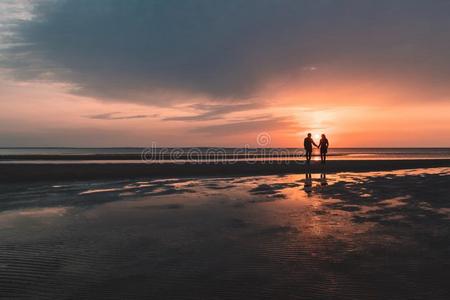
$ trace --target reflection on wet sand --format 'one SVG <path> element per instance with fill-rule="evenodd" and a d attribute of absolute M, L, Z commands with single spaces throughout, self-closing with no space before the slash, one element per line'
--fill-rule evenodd
<path fill-rule="evenodd" d="M 309 197 L 313 191 L 313 179 L 311 171 L 308 167 L 305 171 L 304 190 Z M 326 166 L 324 164 L 322 168 L 322 169 L 319 176 L 320 176 L 320 185 L 324 187 L 328 185 L 327 176 Z"/>
<path fill-rule="evenodd" d="M 326 171 L 325 171 L 321 173 L 320 176 L 321 181 L 320 181 L 322 186 L 327 186 L 328 184 L 326 175 Z"/>
<path fill-rule="evenodd" d="M 312 176 L 311 171 L 307 168 L 305 173 L 304 188 L 304 189 L 308 196 L 310 196 L 312 191 Z"/>
<path fill-rule="evenodd" d="M 19 186 L 8 186 L 0 196 L 0 294 L 8 298 L 40 297 L 53 299 L 96 298 L 128 299 L 133 298 L 168 299 L 175 298 L 218 298 L 275 299 L 298 298 L 309 299 L 340 298 L 355 299 L 392 298 L 447 299 L 449 294 L 447 283 L 450 239 L 448 189 L 450 178 L 450 168 L 382 172 L 327 174 L 325 168 L 321 173 L 275 176 L 119 181 Z"/>

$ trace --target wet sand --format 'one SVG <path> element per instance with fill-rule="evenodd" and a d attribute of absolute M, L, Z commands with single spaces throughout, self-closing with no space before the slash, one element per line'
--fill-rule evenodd
<path fill-rule="evenodd" d="M 304 173 L 262 176 L 233 176 L 193 178 L 105 180 L 70 182 L 0 184 L 0 298 L 41 299 L 448 299 L 450 295 L 448 280 L 450 273 L 450 204 L 449 200 L 450 168 L 427 168 L 388 171 L 323 173 Z"/>
<path fill-rule="evenodd" d="M 325 168 L 318 161 L 314 161 L 308 166 L 302 161 L 282 161 L 278 162 L 256 161 L 241 161 L 232 163 L 141 163 L 85 163 L 81 164 L 73 163 L 1 163 L 0 182 L 35 182 L 40 181 L 83 180 L 150 178 L 194 177 L 199 176 L 231 176 L 254 175 L 285 174 L 293 174 L 307 170 L 315 173 L 320 172 Z M 356 172 L 381 171 L 401 169 L 441 167 L 450 167 L 450 159 L 419 159 L 417 160 L 337 160 L 329 161 L 326 166 L 327 172 Z"/>

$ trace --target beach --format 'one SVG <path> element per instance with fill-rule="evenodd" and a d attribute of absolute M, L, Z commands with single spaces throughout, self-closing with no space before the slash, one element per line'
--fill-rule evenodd
<path fill-rule="evenodd" d="M 450 215 L 449 189 L 450 183 L 450 160 L 427 160 L 351 161 L 330 161 L 325 167 L 314 160 L 310 166 L 296 162 L 270 164 L 261 162 L 226 164 L 201 164 L 21 163 L 2 163 L 0 205 L 0 292 L 1 298 L 68 299 L 409 299 L 448 299 L 450 295 L 447 279 L 449 275 Z"/>
<path fill-rule="evenodd" d="M 29 163 L 21 162 L 10 163 L 4 161 L 1 165 L 0 182 L 34 182 L 84 180 L 146 178 L 162 178 L 206 176 L 239 176 L 285 174 L 292 174 L 310 172 L 315 173 L 328 172 L 332 173 L 341 172 L 351 172 L 384 171 L 400 169 L 444 167 L 450 167 L 450 159 L 403 159 L 401 160 L 334 160 L 325 166 L 314 160 L 309 166 L 304 160 L 274 161 L 235 161 L 231 163 L 227 162 L 185 162 L 147 163 L 143 162 L 131 163 L 114 162 L 110 163 L 90 163 L 89 161 L 81 163 L 71 162 L 39 162 Z"/>

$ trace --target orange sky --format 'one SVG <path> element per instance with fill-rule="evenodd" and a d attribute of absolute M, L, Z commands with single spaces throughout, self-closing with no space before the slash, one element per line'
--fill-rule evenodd
<path fill-rule="evenodd" d="M 315 134 L 326 133 L 334 147 L 450 147 L 450 124 L 447 119 L 450 112 L 450 103 L 446 101 L 429 104 L 421 102 L 411 102 L 406 105 L 398 98 L 390 99 L 379 91 L 374 92 L 373 98 L 358 98 L 359 93 L 338 91 L 334 92 L 318 90 L 316 94 L 311 88 L 304 92 L 292 88 L 268 94 L 270 99 L 265 105 L 244 111 L 231 112 L 216 120 L 182 121 L 164 119 L 179 116 L 195 116 L 202 112 L 185 103 L 168 107 L 105 101 L 70 94 L 65 85 L 42 83 L 21 83 L 3 80 L 0 84 L 2 91 L 2 99 L 9 99 L 2 104 L 0 113 L 2 141 L 0 146 L 71 146 L 92 147 L 147 146 L 153 143 L 162 146 L 233 146 L 242 147 L 246 145 L 257 146 L 256 138 L 259 133 L 266 132 L 271 135 L 271 147 L 298 147 L 306 131 Z M 113 113 L 110 118 L 93 118 L 93 115 Z M 247 121 L 253 118 L 263 120 L 251 127 Z M 140 118 L 126 119 L 133 116 L 143 116 Z M 370 95 L 370 90 L 360 94 Z"/>

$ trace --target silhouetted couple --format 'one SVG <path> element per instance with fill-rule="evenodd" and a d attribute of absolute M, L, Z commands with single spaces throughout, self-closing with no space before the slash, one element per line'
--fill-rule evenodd
<path fill-rule="evenodd" d="M 321 139 L 319 145 L 316 144 L 313 140 L 310 133 L 309 132 L 307 136 L 304 140 L 304 145 L 306 160 L 309 165 L 312 156 L 313 146 L 313 145 L 319 148 L 320 149 L 321 163 L 324 164 L 326 163 L 326 157 L 329 145 L 328 139 L 326 138 L 325 134 L 322 134 Z"/>

